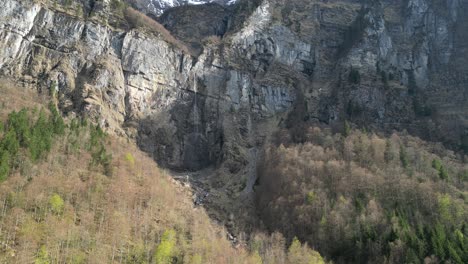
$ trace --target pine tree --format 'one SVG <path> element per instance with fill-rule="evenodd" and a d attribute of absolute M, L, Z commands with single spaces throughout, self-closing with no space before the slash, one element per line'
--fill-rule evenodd
<path fill-rule="evenodd" d="M 10 155 L 8 151 L 0 151 L 0 182 L 4 181 L 8 177 L 10 170 Z"/>

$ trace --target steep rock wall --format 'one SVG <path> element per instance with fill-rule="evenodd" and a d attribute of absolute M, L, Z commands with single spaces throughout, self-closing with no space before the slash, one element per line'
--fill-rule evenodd
<path fill-rule="evenodd" d="M 205 43 L 201 54 L 195 58 L 170 45 L 160 36 L 141 30 L 122 28 L 113 23 L 108 1 L 87 3 L 77 14 L 46 3 L 36 5 L 30 1 L 8 0 L 0 3 L 0 72 L 42 90 L 57 89 L 61 109 L 66 113 L 85 113 L 110 131 L 136 138 L 140 146 L 164 165 L 172 168 L 195 170 L 229 161 L 230 171 L 236 171 L 248 162 L 248 149 L 262 143 L 255 139 L 259 129 L 254 126 L 267 120 L 293 127 L 304 122 L 339 124 L 347 120 L 379 130 L 407 129 L 414 133 L 458 145 L 466 132 L 467 64 L 466 41 L 468 32 L 467 3 L 463 1 L 410 0 L 369 2 L 353 1 L 304 1 L 264 0 L 234 31 L 229 28 L 220 43 Z M 290 110 L 289 121 L 281 120 Z M 172 12 L 172 21 L 177 19 L 177 12 Z M 176 26 L 183 31 L 184 23 Z"/>

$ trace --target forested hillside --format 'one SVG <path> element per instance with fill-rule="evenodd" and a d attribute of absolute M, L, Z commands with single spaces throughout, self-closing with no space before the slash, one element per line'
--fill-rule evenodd
<path fill-rule="evenodd" d="M 468 263 L 468 257 L 468 195 L 467 191 L 468 171 L 466 157 L 445 149 L 441 144 L 429 143 L 402 133 L 383 136 L 364 130 L 352 129 L 347 123 L 343 134 L 333 133 L 328 129 L 316 127 L 305 130 L 304 143 L 293 143 L 289 133 L 283 131 L 276 134 L 276 144 L 269 145 L 259 170 L 259 186 L 257 192 L 257 201 L 260 214 L 271 230 L 282 230 L 287 238 L 296 235 L 313 245 L 322 253 L 340 263 Z"/>
<path fill-rule="evenodd" d="M 33 91 L 9 83 L 0 85 L 0 116 L 2 120 L 0 134 L 0 263 L 199 263 L 263 263 L 262 259 L 270 263 L 294 263 L 303 262 L 324 263 L 319 254 L 296 240 L 288 249 L 285 239 L 278 233 L 271 236 L 257 233 L 248 244 L 243 240 L 234 247 L 227 239 L 227 234 L 222 225 L 213 222 L 202 207 L 194 207 L 191 198 L 191 190 L 171 179 L 169 174 L 159 169 L 153 161 L 126 139 L 109 136 L 98 127 L 82 118 L 69 118 L 64 121 L 55 108 L 54 96 L 40 95 Z"/>

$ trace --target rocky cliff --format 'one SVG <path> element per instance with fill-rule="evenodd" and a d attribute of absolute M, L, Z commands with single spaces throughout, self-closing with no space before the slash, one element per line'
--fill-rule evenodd
<path fill-rule="evenodd" d="M 212 175 L 211 187 L 225 190 L 219 195 L 234 199 L 251 191 L 255 180 L 255 163 L 257 152 L 277 127 L 288 127 L 301 141 L 301 129 L 307 124 L 318 123 L 340 128 L 345 120 L 379 131 L 404 130 L 431 139 L 444 141 L 456 148 L 463 146 L 463 137 L 467 135 L 468 57 L 468 2 L 460 0 L 383 0 L 379 1 L 339 0 L 319 1 L 287 0 L 241 1 L 216 19 L 209 15 L 195 16 L 189 7 L 173 11 L 160 19 L 175 36 L 192 44 L 199 44 L 200 55 L 192 55 L 180 49 L 161 34 L 146 29 L 131 27 L 113 7 L 113 1 L 43 1 L 5 0 L 0 3 L 0 74 L 44 92 L 51 90 L 57 94 L 61 110 L 68 115 L 82 114 L 90 117 L 112 133 L 136 139 L 140 147 L 151 155 L 162 165 L 173 169 L 194 171 L 209 167 L 219 168 Z M 193 30 L 193 25 L 204 25 L 199 30 Z"/>
<path fill-rule="evenodd" d="M 175 7 L 187 5 L 201 5 L 209 3 L 214 3 L 222 5 L 226 5 L 226 6 L 235 4 L 236 0 L 126 0 L 126 2 L 132 5 L 146 13 L 150 14 L 154 16 L 159 16 L 167 10 Z"/>

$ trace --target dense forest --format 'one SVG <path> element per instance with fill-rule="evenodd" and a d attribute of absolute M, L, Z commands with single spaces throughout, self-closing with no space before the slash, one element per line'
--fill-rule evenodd
<path fill-rule="evenodd" d="M 282 230 L 287 238 L 296 235 L 312 244 L 323 254 L 341 263 L 468 263 L 467 191 L 468 168 L 462 155 L 447 150 L 440 144 L 429 143 L 402 133 L 394 133 L 386 138 L 364 130 L 353 129 L 347 122 L 343 133 L 332 133 L 329 129 L 316 127 L 306 130 L 304 143 L 293 143 L 288 132 L 282 131 L 276 135 L 276 143 L 269 146 L 259 170 L 260 176 L 257 201 L 263 220 L 268 223 L 271 230 Z"/>

